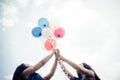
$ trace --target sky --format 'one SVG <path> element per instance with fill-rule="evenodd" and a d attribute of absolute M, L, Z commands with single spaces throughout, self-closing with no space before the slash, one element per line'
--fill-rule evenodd
<path fill-rule="evenodd" d="M 79 63 L 85 62 L 91 65 L 96 72 L 102 80 L 119 80 L 120 78 L 120 23 L 120 1 L 118 0 L 0 0 L 0 66 L 0 80 L 12 80 L 13 72 L 14 74 L 15 69 L 19 64 L 24 63 L 32 64 L 33 65 L 49 54 L 52 51 L 47 51 L 44 47 L 44 39 L 42 38 L 37 38 L 33 37 L 31 32 L 33 28 L 37 26 L 38 20 L 42 17 L 43 17 L 47 18 L 50 22 L 54 21 L 54 25 L 58 25 L 60 27 L 64 28 L 65 32 L 65 34 L 63 38 L 57 40 L 57 48 L 59 48 L 62 55 L 76 63 L 81 64 Z M 49 71 L 52 66 L 54 60 L 53 56 L 50 60 L 44 67 L 37 71 L 39 73 L 43 76 L 45 76 L 48 71 L 49 74 Z M 64 74 L 58 65 L 57 69 L 54 76 L 53 76 L 51 80 L 69 80 Z M 73 75 L 77 76 L 75 70 L 67 64 L 65 62 L 65 64 Z"/>

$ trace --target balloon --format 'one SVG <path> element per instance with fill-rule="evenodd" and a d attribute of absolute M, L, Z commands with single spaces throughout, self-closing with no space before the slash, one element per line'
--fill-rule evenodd
<path fill-rule="evenodd" d="M 45 18 L 40 18 L 38 21 L 38 25 L 42 28 L 48 27 L 49 23 L 49 21 Z"/>
<path fill-rule="evenodd" d="M 50 26 L 54 28 L 57 28 L 60 24 L 60 23 L 57 19 L 54 19 L 50 20 Z"/>
<path fill-rule="evenodd" d="M 56 46 L 56 41 L 53 39 L 47 39 L 45 42 L 45 46 L 44 44 L 45 47 L 48 51 L 53 50 Z"/>
<path fill-rule="evenodd" d="M 56 38 L 62 38 L 65 34 L 65 30 L 61 27 L 57 27 L 59 28 L 55 29 L 54 34 Z"/>
<path fill-rule="evenodd" d="M 41 35 L 42 29 L 40 27 L 36 27 L 32 29 L 32 35 L 37 38 L 41 36 L 42 34 Z"/>
<path fill-rule="evenodd" d="M 42 31 L 42 36 L 46 39 L 47 39 L 53 36 L 53 33 L 51 29 L 49 28 L 44 28 Z"/>

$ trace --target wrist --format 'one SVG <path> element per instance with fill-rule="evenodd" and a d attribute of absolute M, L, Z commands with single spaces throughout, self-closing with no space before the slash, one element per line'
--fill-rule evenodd
<path fill-rule="evenodd" d="M 54 53 L 54 52 L 52 52 L 51 54 L 53 57 Z"/>
<path fill-rule="evenodd" d="M 60 56 L 61 60 L 64 61 L 65 61 L 65 59 L 61 54 Z"/>
<path fill-rule="evenodd" d="M 57 57 L 56 59 L 55 57 L 55 61 L 58 61 Z"/>

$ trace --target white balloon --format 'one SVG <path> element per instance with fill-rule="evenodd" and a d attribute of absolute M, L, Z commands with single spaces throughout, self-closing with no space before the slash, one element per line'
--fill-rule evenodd
<path fill-rule="evenodd" d="M 49 37 L 53 37 L 53 33 L 51 29 L 49 28 L 44 28 L 42 31 L 42 36 L 46 39 L 51 38 Z"/>
<path fill-rule="evenodd" d="M 50 20 L 50 27 L 56 28 L 59 27 L 60 24 L 58 20 L 57 19 L 54 19 Z"/>

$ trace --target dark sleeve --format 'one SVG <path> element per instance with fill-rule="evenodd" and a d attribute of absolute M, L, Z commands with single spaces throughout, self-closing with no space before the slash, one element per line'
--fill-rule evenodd
<path fill-rule="evenodd" d="M 74 80 L 81 80 L 79 78 L 75 77 L 74 76 Z"/>
<path fill-rule="evenodd" d="M 83 63 L 83 64 L 86 69 L 93 70 L 91 66 L 86 63 Z"/>
<path fill-rule="evenodd" d="M 41 77 L 42 76 L 37 73 L 34 73 L 30 75 L 28 80 L 43 80 L 43 78 Z"/>

